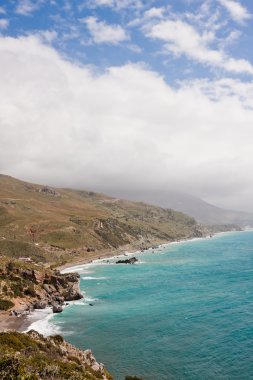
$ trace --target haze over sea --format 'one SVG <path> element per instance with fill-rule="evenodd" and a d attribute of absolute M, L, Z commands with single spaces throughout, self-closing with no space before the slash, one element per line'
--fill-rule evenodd
<path fill-rule="evenodd" d="M 218 379 L 253 379 L 253 231 L 217 235 L 213 238 L 172 244 L 160 251 L 143 253 L 138 256 L 141 264 L 133 265 L 97 265 L 80 268 L 82 290 L 85 294 L 85 299 L 77 302 L 66 308 L 63 313 L 55 316 L 50 320 L 71 343 L 83 348 L 91 347 L 97 359 L 103 362 L 117 380 L 123 380 L 126 375 L 137 375 L 149 380 L 185 379 L 189 380 Z"/>

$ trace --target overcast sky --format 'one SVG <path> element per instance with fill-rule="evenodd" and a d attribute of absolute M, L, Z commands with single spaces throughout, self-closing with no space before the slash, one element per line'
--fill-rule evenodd
<path fill-rule="evenodd" d="M 199 196 L 208 201 L 223 207 L 253 211 L 253 5 L 252 1 L 220 0 L 144 0 L 2 0 L 0 7 L 0 172 L 31 181 L 59 186 L 68 186 L 107 192 L 145 189 L 178 190 Z"/>

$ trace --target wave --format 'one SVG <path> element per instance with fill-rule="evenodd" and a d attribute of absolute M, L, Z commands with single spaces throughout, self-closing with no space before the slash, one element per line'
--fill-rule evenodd
<path fill-rule="evenodd" d="M 109 278 L 107 277 L 99 277 L 85 276 L 86 277 L 81 277 L 82 280 L 105 280 Z"/>
<path fill-rule="evenodd" d="M 53 313 L 51 308 L 45 308 L 47 309 L 39 310 L 35 310 L 32 314 L 27 317 L 28 321 L 32 321 L 31 322 L 24 332 L 26 332 L 32 329 L 46 336 L 57 334 L 59 334 L 60 328 L 56 325 L 50 322 L 54 314 Z"/>

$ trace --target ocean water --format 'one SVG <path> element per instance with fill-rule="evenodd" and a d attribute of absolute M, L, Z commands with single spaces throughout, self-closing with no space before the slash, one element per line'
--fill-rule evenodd
<path fill-rule="evenodd" d="M 223 234 L 207 239 L 172 244 L 154 253 L 150 251 L 139 255 L 140 263 L 136 265 L 126 265 L 104 264 L 78 267 L 81 277 L 81 288 L 85 295 L 85 299 L 76 302 L 67 307 L 63 313 L 54 316 L 50 321 L 51 325 L 70 342 L 84 349 L 91 347 L 97 359 L 105 364 L 116 380 L 123 380 L 126 375 L 137 375 L 146 380 L 202 380 L 209 379 L 246 380 L 253 379 L 253 232 Z"/>

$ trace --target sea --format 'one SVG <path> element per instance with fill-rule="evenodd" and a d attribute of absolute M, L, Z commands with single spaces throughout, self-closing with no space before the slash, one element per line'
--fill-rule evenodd
<path fill-rule="evenodd" d="M 81 289 L 85 299 L 71 303 L 61 314 L 53 315 L 44 310 L 44 319 L 33 323 L 33 327 L 43 333 L 60 333 L 71 343 L 83 349 L 91 348 L 98 361 L 103 362 L 115 380 L 124 380 L 127 375 L 134 375 L 146 380 L 226 380 L 253 380 L 253 231 L 244 231 L 216 235 L 212 238 L 200 239 L 165 245 L 135 255 L 140 261 L 135 265 L 116 264 L 116 258 L 68 269 L 71 271 L 79 270 L 81 278 Z"/>

